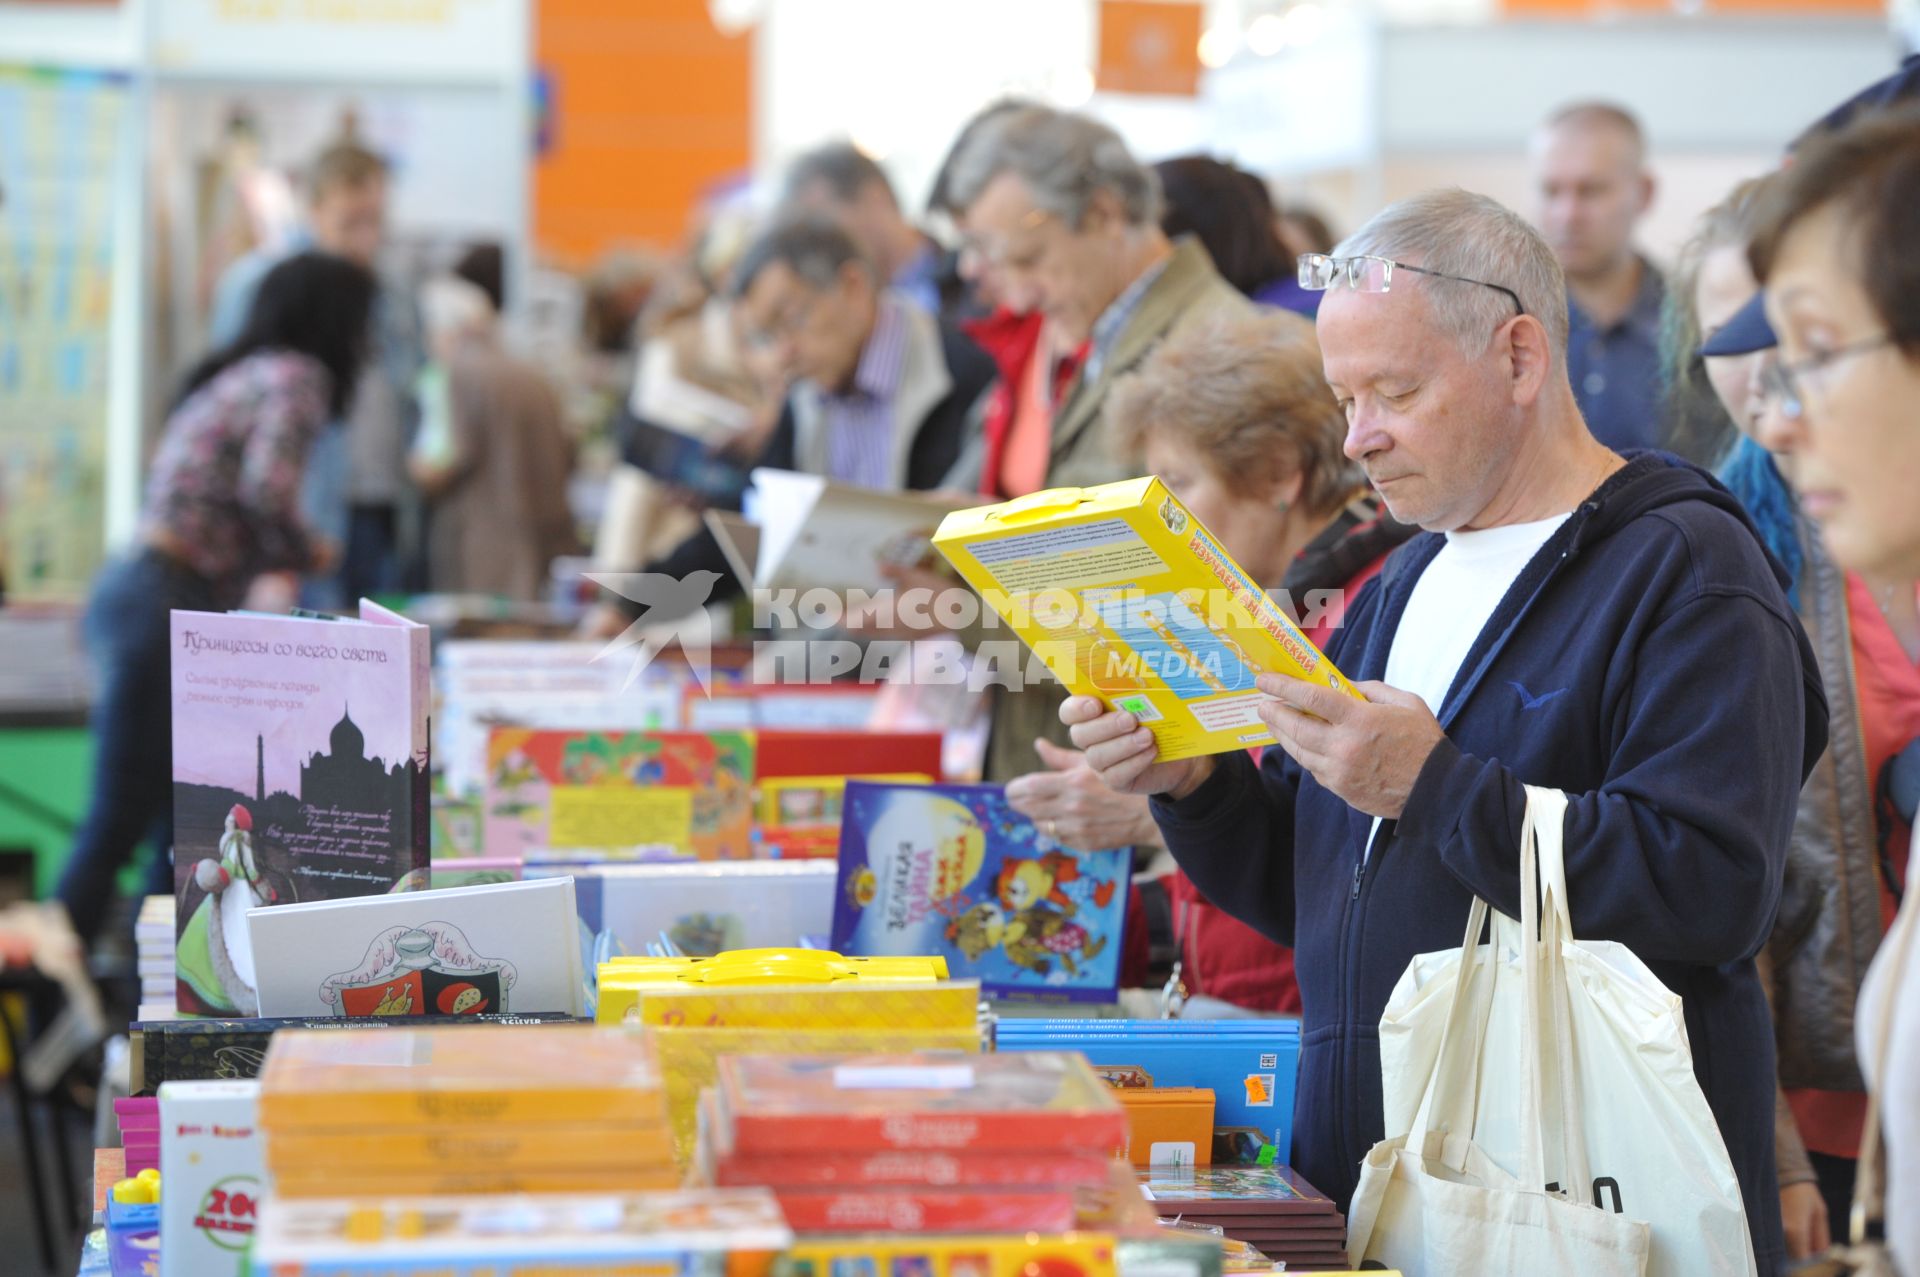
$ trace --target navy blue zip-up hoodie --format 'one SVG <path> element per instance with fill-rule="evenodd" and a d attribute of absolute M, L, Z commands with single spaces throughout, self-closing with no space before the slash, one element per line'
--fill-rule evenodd
<path fill-rule="evenodd" d="M 1813 652 L 1784 596 L 1781 575 L 1736 500 L 1709 475 L 1664 454 L 1639 453 L 1583 502 L 1521 573 L 1475 642 L 1437 716 L 1447 735 L 1426 762 L 1399 821 L 1383 823 L 1370 857 L 1362 857 L 1373 821 L 1322 787 L 1276 747 L 1257 766 L 1244 754 L 1222 756 L 1213 775 L 1187 799 L 1153 806 L 1176 860 L 1218 906 L 1294 949 L 1304 1002 L 1301 1063 L 1295 1110 L 1293 1164 L 1345 1207 L 1367 1150 L 1385 1137 L 1377 1026 L 1392 988 L 1415 954 L 1457 947 L 1475 894 L 1518 917 L 1518 851 L 1527 783 L 1567 791 L 1566 868 L 1576 936 L 1626 943 L 1683 1002 L 1695 1069 L 1737 1170 L 1762 1273 L 1780 1267 L 1782 1245 L 1773 1154 L 1775 1071 L 1769 1013 L 1753 961 L 1772 928 L 1800 785 L 1825 745 L 1827 711 Z M 1380 680 L 1412 588 L 1445 541 L 1426 533 L 1399 549 L 1357 599 L 1328 653 L 1355 680 Z"/>

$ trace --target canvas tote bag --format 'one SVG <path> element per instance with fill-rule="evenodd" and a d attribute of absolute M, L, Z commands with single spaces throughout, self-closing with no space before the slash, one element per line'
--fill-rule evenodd
<path fill-rule="evenodd" d="M 1524 1271 L 1546 1263 L 1583 1272 L 1633 1272 L 1631 1229 L 1641 1228 L 1644 1271 L 1662 1277 L 1754 1274 L 1756 1268 L 1736 1177 L 1714 1119 L 1694 1077 L 1680 1003 L 1624 945 L 1577 941 L 1572 934 L 1562 851 L 1566 798 L 1560 791 L 1529 787 L 1521 853 L 1523 917 L 1518 924 L 1476 901 L 1463 948 L 1416 957 L 1396 987 L 1380 1025 L 1386 1130 L 1408 1132 L 1370 1152 L 1349 1220 L 1353 1260 L 1380 1259 L 1411 1272 L 1445 1272 L 1477 1255 L 1480 1271 Z M 1434 1253 L 1425 1203 L 1406 1209 L 1394 1200 L 1416 1196 L 1459 1203 L 1463 1193 L 1484 1193 L 1537 1222 L 1529 1227 L 1570 1245 L 1610 1236 L 1624 1268 L 1554 1250 L 1509 1254 L 1477 1243 L 1471 1252 Z M 1478 944 L 1482 919 L 1492 913 L 1491 944 Z"/>
<path fill-rule="evenodd" d="M 1834 1244 L 1824 1258 L 1797 1271 L 1805 1277 L 1897 1277 L 1890 1252 L 1883 1239 L 1868 1240 L 1868 1223 L 1886 1221 L 1887 1204 L 1884 1193 L 1880 1102 L 1882 1091 L 1899 1083 L 1889 1073 L 1896 998 L 1907 975 L 1915 934 L 1920 931 L 1920 918 L 1911 905 L 1902 908 L 1883 944 L 1896 946 L 1878 1011 L 1878 1030 L 1874 1047 L 1879 1086 L 1870 1090 L 1846 1240 Z"/>

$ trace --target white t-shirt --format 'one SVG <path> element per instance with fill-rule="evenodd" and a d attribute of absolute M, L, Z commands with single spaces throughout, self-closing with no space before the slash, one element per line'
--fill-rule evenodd
<path fill-rule="evenodd" d="M 1503 597 L 1532 558 L 1570 516 L 1563 513 L 1544 520 L 1480 530 L 1447 533 L 1447 544 L 1434 556 L 1414 588 L 1393 639 L 1384 679 L 1387 685 L 1416 694 L 1437 714 L 1463 663 Z M 1376 818 L 1372 832 L 1376 835 L 1381 822 Z"/>

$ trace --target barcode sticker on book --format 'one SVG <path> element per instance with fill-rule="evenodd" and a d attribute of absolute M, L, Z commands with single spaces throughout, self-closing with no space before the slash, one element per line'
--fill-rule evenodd
<path fill-rule="evenodd" d="M 956 1090 L 971 1089 L 975 1084 L 973 1067 L 965 1065 L 918 1066 L 839 1066 L 834 1069 L 835 1087 L 848 1090 Z"/>

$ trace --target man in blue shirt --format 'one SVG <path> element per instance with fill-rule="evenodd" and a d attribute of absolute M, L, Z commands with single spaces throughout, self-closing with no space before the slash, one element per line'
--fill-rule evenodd
<path fill-rule="evenodd" d="M 1614 449 L 1665 446 L 1667 433 L 1661 385 L 1659 329 L 1665 286 L 1659 271 L 1633 248 L 1634 228 L 1653 202 L 1654 180 L 1647 168 L 1644 136 L 1637 119 L 1620 107 L 1598 102 L 1570 105 L 1552 115 L 1536 134 L 1532 149 L 1538 224 L 1565 271 L 1569 303 L 1568 370 L 1578 406 L 1596 438 Z"/>

